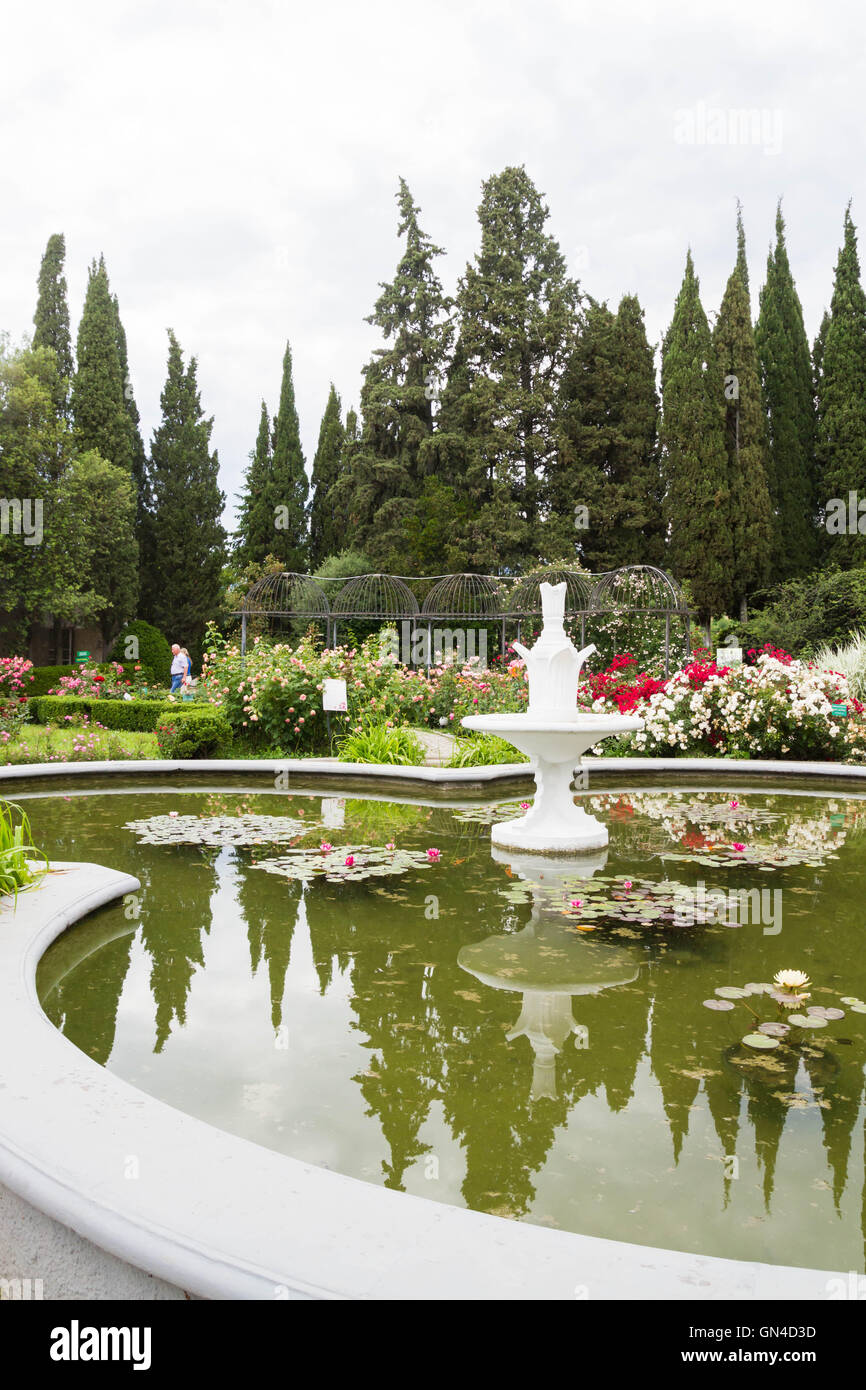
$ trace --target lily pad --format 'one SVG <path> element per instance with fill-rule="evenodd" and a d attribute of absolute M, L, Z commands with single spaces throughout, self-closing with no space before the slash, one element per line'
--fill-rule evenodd
<path fill-rule="evenodd" d="M 727 999 L 738 999 L 747 997 L 748 991 L 742 987 L 728 986 L 718 987 L 715 992 L 720 998 Z"/>
<path fill-rule="evenodd" d="M 824 1011 L 824 1017 L 832 1021 L 840 1020 L 845 1017 L 845 1011 L 837 1008 L 826 1008 Z"/>
<path fill-rule="evenodd" d="M 749 982 L 743 987 L 747 995 L 766 994 L 772 994 L 775 988 L 772 983 L 762 982 Z"/>
<path fill-rule="evenodd" d="M 850 1011 L 860 1014 L 866 1014 L 866 1003 L 859 1001 L 857 1003 L 850 1005 Z"/>
<path fill-rule="evenodd" d="M 289 843 L 315 827 L 316 823 L 291 818 L 262 815 L 221 816 L 201 817 L 194 815 L 173 815 L 169 814 L 126 823 L 125 827 L 138 835 L 139 844 L 165 845 L 178 844 L 218 847 L 249 847 L 255 845 Z"/>
<path fill-rule="evenodd" d="M 780 1022 L 771 1021 L 760 1024 L 757 1031 L 771 1037 L 782 1038 L 790 1032 L 790 1028 L 788 1024 Z"/>
<path fill-rule="evenodd" d="M 827 1019 L 822 1017 L 797 1013 L 789 1014 L 789 1023 L 794 1026 L 810 1028 L 827 1027 Z"/>
<path fill-rule="evenodd" d="M 856 996 L 845 996 L 840 999 L 840 1001 L 843 1005 L 852 1006 L 865 1002 Z"/>
<path fill-rule="evenodd" d="M 389 876 L 406 873 L 411 869 L 428 869 L 431 863 L 425 851 L 391 850 L 364 845 L 336 847 L 328 853 L 301 849 L 291 850 L 278 858 L 261 860 L 251 867 L 304 883 L 320 876 L 331 882 L 358 882 L 374 877 Z M 345 863 L 346 858 L 352 858 L 352 865 Z"/>
<path fill-rule="evenodd" d="M 702 1001 L 704 1006 L 711 1010 L 722 1011 L 733 1010 L 734 1004 L 724 999 L 707 999 Z"/>
<path fill-rule="evenodd" d="M 761 1032 L 753 1032 L 744 1036 L 742 1039 L 743 1044 L 752 1048 L 760 1050 L 766 1050 L 776 1048 L 779 1046 L 778 1040 Z"/>

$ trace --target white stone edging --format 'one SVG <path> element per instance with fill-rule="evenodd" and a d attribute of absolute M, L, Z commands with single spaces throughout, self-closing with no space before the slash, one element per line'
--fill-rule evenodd
<path fill-rule="evenodd" d="M 88 1058 L 55 1029 L 39 1007 L 35 983 L 37 963 L 52 940 L 86 913 L 140 886 L 135 878 L 94 864 L 56 864 L 41 885 L 20 895 L 14 913 L 9 898 L 0 903 L 0 1180 L 34 1206 L 123 1260 L 202 1297 L 221 1299 L 328 1298 L 374 1299 L 826 1299 L 832 1272 L 700 1256 L 564 1232 L 491 1216 L 379 1187 L 293 1159 L 215 1128 L 143 1093 Z M 132 1158 L 138 1164 L 138 1177 L 127 1176 Z"/>

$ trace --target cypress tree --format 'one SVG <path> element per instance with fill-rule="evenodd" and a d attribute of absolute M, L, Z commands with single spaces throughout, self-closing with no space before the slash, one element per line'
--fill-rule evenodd
<path fill-rule="evenodd" d="M 331 382 L 328 400 L 321 422 L 316 453 L 313 460 L 312 475 L 313 498 L 310 509 L 310 568 L 315 571 L 327 556 L 337 553 L 345 544 L 345 533 L 340 533 L 334 524 L 333 512 L 328 502 L 328 496 L 339 475 L 345 432 L 342 422 L 340 398 Z"/>
<path fill-rule="evenodd" d="M 573 553 L 576 542 L 583 565 L 596 573 L 627 564 L 661 564 L 664 554 L 661 514 L 663 489 L 658 441 L 659 404 L 656 386 L 653 350 L 647 341 L 642 310 L 635 295 L 623 297 L 616 315 L 592 301 L 584 316 L 577 345 L 564 375 L 561 390 L 561 446 L 549 496 L 552 515 L 550 528 L 559 522 L 563 557 Z"/>
<path fill-rule="evenodd" d="M 104 257 L 90 266 L 86 296 L 77 339 L 77 371 L 73 381 L 72 408 L 77 441 L 81 452 L 93 450 L 117 466 L 133 471 L 134 444 L 130 417 L 124 395 L 124 380 L 118 343 L 116 307 L 111 295 Z"/>
<path fill-rule="evenodd" d="M 759 312 L 755 334 L 768 428 L 768 481 L 773 512 L 772 583 L 781 582 L 811 569 L 816 562 L 814 449 L 815 445 L 815 412 L 811 362 L 802 309 L 789 264 L 780 202 L 776 215 L 776 244 L 768 256 L 766 281 L 759 294 Z"/>
<path fill-rule="evenodd" d="M 249 465 L 245 473 L 244 488 L 238 499 L 238 527 L 234 537 L 235 557 L 241 565 L 260 564 L 274 551 L 274 513 L 267 510 L 272 469 L 272 448 L 271 423 L 265 400 L 261 404 L 260 421 L 255 447 L 249 456 Z"/>
<path fill-rule="evenodd" d="M 767 443 L 766 425 L 747 285 L 743 277 L 742 222 L 738 214 L 738 259 L 725 291 L 713 335 L 713 346 L 719 371 L 723 375 L 725 414 L 725 437 L 728 465 L 729 514 L 727 521 L 731 536 L 733 566 L 731 574 L 732 600 L 744 622 L 747 618 L 747 598 L 766 583 L 770 572 L 772 533 L 772 512 L 766 471 Z"/>
<path fill-rule="evenodd" d="M 213 420 L 204 417 L 199 396 L 196 358 L 191 358 L 185 371 L 181 350 L 174 333 L 169 331 L 168 374 L 161 396 L 161 422 L 153 436 L 150 465 L 150 482 L 154 503 L 154 581 L 147 596 L 147 618 L 173 641 L 198 648 L 207 621 L 213 617 L 219 600 L 221 571 L 224 562 L 225 534 L 220 519 L 225 498 L 218 486 L 218 454 L 209 452 Z"/>
<path fill-rule="evenodd" d="M 820 403 L 818 430 L 819 502 L 823 507 L 834 498 L 847 504 L 849 491 L 855 491 L 860 499 L 866 498 L 866 297 L 861 286 L 856 234 L 849 207 L 845 212 L 844 241 L 838 257 L 829 321 L 821 354 Z M 827 557 L 844 568 L 863 563 L 866 558 L 866 536 L 841 530 L 837 532 L 831 527 L 825 544 Z"/>
<path fill-rule="evenodd" d="M 57 404 L 60 414 L 67 415 L 69 407 L 69 396 L 74 370 L 71 342 L 70 319 L 67 298 L 67 285 L 64 272 L 65 258 L 65 238 L 63 234 L 53 234 L 49 239 L 41 262 L 38 280 L 38 297 L 34 320 L 33 348 L 45 347 L 55 351 L 59 379 Z"/>
<path fill-rule="evenodd" d="M 466 397 L 458 408 L 469 440 L 464 484 L 475 514 L 469 538 L 469 559 L 474 566 L 489 570 L 519 567 L 544 548 L 550 472 L 556 467 L 559 382 L 575 339 L 579 298 L 577 284 L 569 277 L 561 248 L 546 229 L 549 211 L 524 168 L 509 167 L 484 183 L 478 213 L 481 230 L 481 248 L 460 281 L 457 299 L 460 316 L 461 351 L 465 361 Z"/>
<path fill-rule="evenodd" d="M 401 567 L 405 522 L 413 513 L 425 477 L 435 470 L 435 456 L 431 449 L 435 403 L 452 336 L 451 301 L 445 297 L 433 262 L 444 253 L 419 226 L 419 210 L 404 179 L 400 178 L 397 199 L 399 211 L 398 236 L 406 241 L 393 281 L 379 285 L 382 291 L 367 321 L 380 329 L 387 346 L 376 349 L 364 372 L 361 400 L 362 429 L 357 441 L 347 441 L 344 465 L 334 499 L 340 514 L 351 526 L 353 541 L 381 568 Z"/>
<path fill-rule="evenodd" d="M 131 469 L 136 492 L 135 533 L 139 546 L 141 570 L 146 571 L 152 570 L 153 556 L 152 515 L 147 473 L 147 460 L 140 429 L 140 416 L 134 395 L 129 366 L 126 334 L 120 316 L 117 296 L 112 296 L 114 313 L 116 342 L 123 383 L 123 399 L 131 442 Z"/>
<path fill-rule="evenodd" d="M 732 543 L 729 529 L 730 503 L 726 447 L 723 383 L 689 250 L 683 282 L 675 306 L 672 322 L 663 341 L 661 374 L 663 405 L 661 436 L 666 490 L 664 510 L 668 539 L 668 564 L 677 580 L 688 580 L 701 620 L 708 624 L 711 615 L 724 613 L 731 600 Z"/>
<path fill-rule="evenodd" d="M 271 536 L 269 552 L 282 561 L 286 571 L 305 572 L 308 549 L 306 527 L 306 504 L 308 485 L 293 386 L 291 349 L 287 342 L 284 357 L 279 409 L 274 425 L 271 471 L 265 494 L 265 503 L 270 516 Z"/>

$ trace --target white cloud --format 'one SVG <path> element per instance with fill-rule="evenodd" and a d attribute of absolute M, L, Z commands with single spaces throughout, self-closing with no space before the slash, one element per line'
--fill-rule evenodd
<path fill-rule="evenodd" d="M 626 290 L 639 293 L 653 340 L 668 323 L 690 243 L 708 310 L 717 307 L 734 256 L 734 201 L 743 200 L 756 305 L 778 195 L 783 194 L 790 252 L 811 335 L 829 298 L 845 203 L 853 195 L 856 222 L 863 166 L 864 13 L 773 1 L 696 7 L 678 0 L 608 4 L 601 13 L 569 0 L 408 6 L 395 0 L 305 6 L 235 0 L 148 4 L 89 0 L 75 6 L 39 2 L 6 13 L 0 63 L 0 132 L 3 184 L 2 325 L 17 337 L 30 330 L 39 260 L 50 232 L 66 232 L 71 312 L 77 325 L 90 258 L 104 251 L 127 331 L 133 379 L 148 438 L 157 421 L 169 324 L 199 361 L 203 404 L 214 416 L 225 491 L 232 499 L 254 440 L 261 396 L 275 409 L 284 341 L 291 338 L 304 445 L 310 462 L 331 378 L 347 406 L 358 402 L 361 369 L 377 339 L 363 319 L 398 259 L 394 194 L 402 173 L 422 207 L 424 228 L 449 252 L 440 268 L 449 290 L 475 249 L 481 180 L 509 164 L 524 162 L 551 208 L 551 226 L 589 293 L 616 301 Z M 674 138 L 676 112 L 699 105 L 782 113 L 780 152 L 753 145 L 679 145 Z"/>

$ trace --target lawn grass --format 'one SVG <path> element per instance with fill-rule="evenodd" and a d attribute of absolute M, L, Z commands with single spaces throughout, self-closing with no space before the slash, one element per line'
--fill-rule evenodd
<path fill-rule="evenodd" d="M 111 731 L 88 728 L 57 728 L 50 726 L 24 725 L 8 743 L 0 743 L 0 765 L 28 764 L 46 762 L 156 759 L 160 757 L 155 734 L 151 732 Z"/>

